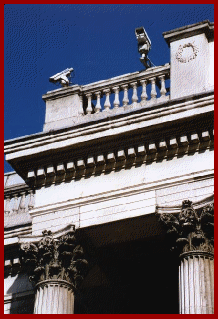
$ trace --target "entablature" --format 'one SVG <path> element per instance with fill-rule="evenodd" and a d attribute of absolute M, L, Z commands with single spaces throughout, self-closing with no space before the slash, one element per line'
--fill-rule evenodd
<path fill-rule="evenodd" d="M 51 132 L 33 135 L 5 142 L 6 159 L 17 172 L 29 185 L 33 185 L 31 181 L 37 180 L 40 185 L 47 175 L 52 183 L 55 175 L 58 181 L 62 181 L 68 171 L 70 179 L 76 171 L 78 176 L 84 175 L 83 170 L 87 168 L 88 175 L 93 173 L 93 167 L 100 169 L 107 169 L 122 168 L 125 160 L 125 165 L 132 165 L 136 158 L 135 162 L 152 161 L 156 158 L 175 155 L 180 148 L 184 152 L 193 152 L 213 145 L 213 120 L 214 92 L 210 91 L 183 98 L 166 101 L 147 108 L 142 107 L 120 114 L 99 119 L 89 123 Z"/>

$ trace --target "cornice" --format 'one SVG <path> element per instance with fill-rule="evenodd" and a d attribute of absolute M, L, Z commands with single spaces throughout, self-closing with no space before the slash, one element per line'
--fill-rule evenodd
<path fill-rule="evenodd" d="M 163 36 L 169 47 L 171 42 L 180 40 L 181 39 L 193 36 L 200 34 L 205 33 L 206 37 L 210 40 L 214 38 L 214 23 L 209 21 L 210 20 L 204 20 L 204 21 L 178 28 L 168 31 L 162 33 Z"/>
<path fill-rule="evenodd" d="M 17 185 L 8 186 L 4 188 L 4 196 L 11 195 L 9 196 L 13 196 L 15 194 L 19 194 L 23 192 L 28 192 L 29 189 L 30 191 L 30 187 L 28 185 L 24 184 L 15 184 Z"/>
<path fill-rule="evenodd" d="M 14 276 L 21 271 L 21 263 L 20 258 L 15 258 L 13 259 L 6 259 L 4 262 L 4 275 L 5 277 L 10 276 L 8 275 Z"/>
<path fill-rule="evenodd" d="M 17 227 L 13 227 L 6 229 L 4 229 L 4 239 L 15 238 L 16 236 L 16 238 L 20 235 L 28 235 L 32 233 L 32 225 L 18 225 Z"/>
<path fill-rule="evenodd" d="M 68 96 L 74 94 L 80 94 L 82 91 L 81 86 L 77 85 L 73 85 L 75 86 L 60 88 L 56 90 L 50 91 L 49 91 L 45 94 L 42 97 L 42 98 L 44 101 L 57 99 Z"/>
<path fill-rule="evenodd" d="M 214 90 L 207 92 L 186 97 L 172 100 L 153 105 L 150 107 L 139 107 L 133 110 L 126 111 L 120 114 L 108 115 L 104 113 L 99 113 L 99 119 L 96 119 L 96 114 L 92 121 L 85 123 L 72 127 L 51 132 L 41 133 L 36 134 L 5 141 L 5 152 L 7 160 L 14 159 L 16 156 L 12 154 L 19 150 L 24 150 L 28 148 L 32 149 L 37 147 L 44 146 L 43 150 L 46 150 L 48 144 L 62 142 L 62 147 L 64 147 L 70 144 L 67 140 L 73 137 L 81 136 L 89 136 L 90 139 L 95 134 L 99 132 L 108 131 L 109 129 L 118 128 L 124 126 L 128 126 L 127 132 L 132 131 L 132 129 L 129 124 L 139 123 L 144 122 L 146 127 L 149 120 L 160 118 L 160 122 L 164 122 L 163 119 L 165 115 L 176 114 L 186 111 L 203 107 L 205 106 L 214 104 Z M 157 120 L 153 125 L 160 124 Z M 111 131 L 107 135 L 111 136 Z M 79 140 L 74 142 L 80 143 Z M 12 156 L 8 156 L 11 152 Z M 199 113 L 196 110 L 196 115 Z M 151 123 L 149 121 L 149 128 Z M 67 142 L 63 144 L 64 140 Z M 26 156 L 29 156 L 27 152 Z M 194 116 L 195 114 L 190 114 Z M 61 145 L 56 145 L 60 147 Z"/>
<path fill-rule="evenodd" d="M 189 119 L 193 120 L 196 117 L 204 114 L 213 114 L 213 109 L 214 99 L 213 90 L 204 94 L 193 96 L 184 99 L 177 99 L 173 101 L 164 102 L 146 109 L 142 107 L 113 117 L 109 116 L 102 118 L 102 113 L 99 113 L 101 117 L 97 120 L 70 129 L 52 132 L 51 134 L 43 134 L 40 138 L 39 135 L 30 137 L 5 142 L 5 149 L 6 159 L 23 179 L 26 181 L 27 175 L 27 167 L 31 168 L 32 162 L 35 166 L 37 162 L 37 158 L 44 159 L 44 164 L 55 159 L 56 154 L 63 152 L 65 157 L 68 150 L 72 154 L 76 154 L 84 149 L 98 148 L 100 155 L 100 143 L 104 146 L 115 138 L 121 142 L 125 137 L 128 141 L 135 135 L 139 136 L 145 134 L 152 140 L 151 133 L 162 132 L 162 136 L 166 129 L 176 123 L 183 122 Z M 25 165 L 18 163 L 25 161 Z M 78 160 L 81 155 L 78 155 Z"/>
<path fill-rule="evenodd" d="M 41 235 L 20 235 L 18 236 L 18 240 L 19 244 L 33 243 L 37 243 L 44 237 L 43 234 Z M 59 230 L 52 233 L 52 237 L 55 239 L 59 238 L 62 236 L 64 236 L 70 232 L 75 232 L 75 226 L 72 224 L 68 224 L 68 225 L 60 229 Z"/>

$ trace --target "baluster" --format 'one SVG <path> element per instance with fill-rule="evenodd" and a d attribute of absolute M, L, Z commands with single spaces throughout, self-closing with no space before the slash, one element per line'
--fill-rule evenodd
<path fill-rule="evenodd" d="M 34 195 L 32 190 L 30 190 L 29 193 L 30 196 L 29 197 L 28 209 L 31 210 L 34 206 Z"/>
<path fill-rule="evenodd" d="M 14 202 L 13 209 L 12 209 L 14 214 L 17 214 L 18 212 L 18 197 L 16 193 L 14 196 Z"/>
<path fill-rule="evenodd" d="M 160 91 L 161 97 L 165 97 L 166 95 L 165 80 L 165 75 L 161 75 L 160 77 L 159 75 L 159 78 L 161 82 L 161 87 Z"/>
<path fill-rule="evenodd" d="M 96 92 L 95 93 L 95 94 L 97 98 L 97 102 L 95 108 L 95 113 L 99 113 L 101 109 L 100 99 L 101 93 L 100 91 Z"/>
<path fill-rule="evenodd" d="M 104 105 L 105 111 L 109 111 L 111 107 L 110 98 L 109 100 L 110 94 L 110 89 L 106 89 L 102 91 L 106 94 L 106 97 Z"/>
<path fill-rule="evenodd" d="M 25 211 L 25 200 L 26 202 L 25 192 L 22 192 L 21 195 L 20 203 L 19 207 L 19 211 L 20 213 L 24 213 Z"/>
<path fill-rule="evenodd" d="M 129 85 L 131 85 L 133 89 L 133 93 L 132 98 L 133 106 L 137 106 L 138 97 L 137 94 L 137 82 L 134 82 Z"/>
<path fill-rule="evenodd" d="M 79 95 L 80 109 L 81 110 L 83 110 L 83 96 L 81 95 Z M 84 115 L 84 111 L 79 111 L 79 113 L 81 116 Z"/>
<path fill-rule="evenodd" d="M 128 93 L 128 84 L 124 84 L 126 85 L 122 85 L 122 89 L 124 90 L 124 95 L 123 100 L 122 103 L 123 101 L 123 106 L 127 106 L 129 104 Z"/>
<path fill-rule="evenodd" d="M 142 86 L 141 102 L 141 104 L 142 106 L 146 104 L 146 101 L 148 97 L 146 90 L 147 80 L 141 80 L 140 82 Z"/>
<path fill-rule="evenodd" d="M 115 94 L 115 98 L 113 103 L 114 107 L 114 109 L 118 109 L 120 105 L 119 96 L 119 87 L 114 87 L 113 90 Z"/>
<path fill-rule="evenodd" d="M 86 110 L 87 115 L 88 114 L 91 114 L 92 112 L 92 104 L 91 106 L 92 94 L 91 93 L 87 93 L 86 96 L 88 100 L 88 106 Z"/>
<path fill-rule="evenodd" d="M 157 95 L 155 82 L 156 78 L 154 77 L 155 78 L 151 78 L 149 79 L 151 83 L 151 100 L 156 100 L 156 97 Z"/>
<path fill-rule="evenodd" d="M 11 201 L 10 196 L 6 196 L 6 200 L 4 212 L 6 215 L 9 215 L 10 211 L 10 199 Z"/>

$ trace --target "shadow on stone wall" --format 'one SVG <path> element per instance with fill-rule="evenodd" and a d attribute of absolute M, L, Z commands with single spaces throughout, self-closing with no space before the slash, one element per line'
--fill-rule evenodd
<path fill-rule="evenodd" d="M 8 283 L 7 283 L 9 287 L 6 291 L 6 293 L 12 297 L 12 301 L 10 309 L 7 313 L 12 314 L 33 314 L 34 306 L 34 302 L 35 296 L 32 288 L 32 284 L 30 283 L 28 278 L 26 274 L 20 273 L 16 274 L 14 277 L 12 273 L 8 278 L 7 276 Z"/>

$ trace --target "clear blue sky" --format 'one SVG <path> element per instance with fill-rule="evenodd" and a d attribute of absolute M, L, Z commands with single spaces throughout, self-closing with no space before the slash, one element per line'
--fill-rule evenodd
<path fill-rule="evenodd" d="M 4 4 L 4 80 L 5 84 L 4 93 L 4 140 L 41 132 L 44 123 L 45 113 L 45 104 L 42 100 L 41 96 L 48 91 L 57 88 L 49 81 L 49 77 L 69 67 L 73 67 L 75 71 L 74 83 L 81 85 L 136 71 L 142 70 L 144 66 L 140 63 L 134 31 L 136 27 L 144 26 L 152 42 L 152 47 L 149 56 L 155 65 L 161 65 L 170 61 L 169 49 L 162 36 L 162 32 L 208 19 L 214 22 L 214 4 L 209 4 L 65 4 Z M 5 163 L 5 173 L 12 170 L 9 164 Z"/>

